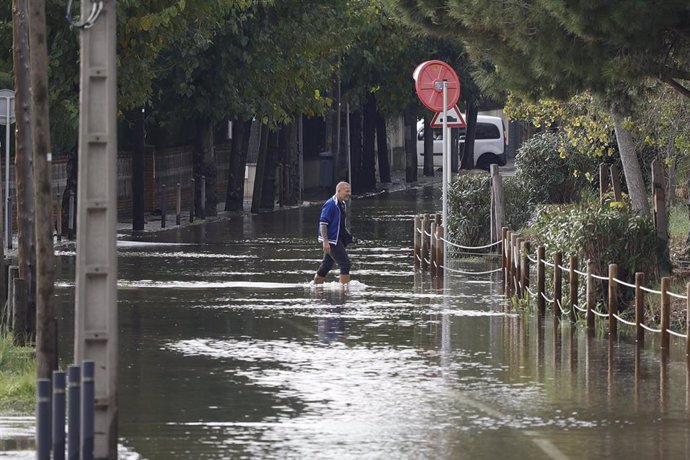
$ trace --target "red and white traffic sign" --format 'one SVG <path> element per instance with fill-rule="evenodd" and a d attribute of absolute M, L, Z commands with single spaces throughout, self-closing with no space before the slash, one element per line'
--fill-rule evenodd
<path fill-rule="evenodd" d="M 421 101 L 426 107 L 435 112 L 441 112 L 445 109 L 449 109 L 455 106 L 459 100 L 461 87 L 459 78 L 451 66 L 444 62 L 439 60 L 430 60 L 422 63 L 418 66 L 413 73 L 416 92 Z M 443 82 L 446 81 L 447 93 L 447 104 L 445 108 L 443 105 Z"/>
<path fill-rule="evenodd" d="M 466 128 L 466 123 L 457 105 L 456 105 L 446 111 L 447 124 L 446 126 L 450 128 Z M 438 128 L 443 128 L 443 112 L 437 112 L 433 118 L 431 122 L 431 127 Z"/>

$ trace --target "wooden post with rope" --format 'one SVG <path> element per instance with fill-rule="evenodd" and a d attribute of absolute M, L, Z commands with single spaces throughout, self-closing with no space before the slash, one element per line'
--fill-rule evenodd
<path fill-rule="evenodd" d="M 530 261 L 529 259 L 530 245 L 530 241 L 524 241 L 522 245 L 521 268 L 521 275 L 522 279 L 521 283 L 523 287 L 523 297 L 526 297 L 528 293 L 528 288 L 530 284 L 530 270 L 529 265 Z"/>
<path fill-rule="evenodd" d="M 644 283 L 645 275 L 642 271 L 635 274 L 635 312 L 636 334 L 638 344 L 643 345 L 644 341 L 644 329 L 641 325 L 644 324 L 644 300 L 645 294 L 641 287 Z"/>
<path fill-rule="evenodd" d="M 545 291 L 545 266 L 544 262 L 545 254 L 545 247 L 540 245 L 537 249 L 537 308 L 540 316 L 543 316 L 545 313 L 545 301 L 544 297 Z"/>
<path fill-rule="evenodd" d="M 421 228 L 421 224 L 422 220 L 420 215 L 416 215 L 414 218 L 414 227 L 413 250 L 413 260 L 415 269 L 420 268 L 421 240 L 421 233 L 420 235 Z"/>
<path fill-rule="evenodd" d="M 552 307 L 554 317 L 560 317 L 561 311 L 559 305 L 562 295 L 562 272 L 560 266 L 562 263 L 562 253 L 557 251 L 554 255 L 554 277 L 553 275 L 554 285 Z"/>
<path fill-rule="evenodd" d="M 660 324 L 661 332 L 661 348 L 665 350 L 669 350 L 670 340 L 670 335 L 668 331 L 670 323 L 670 297 L 668 292 L 669 290 L 671 278 L 669 277 L 665 277 L 661 279 L 661 326 Z"/>
<path fill-rule="evenodd" d="M 430 223 L 429 214 L 424 214 L 422 221 L 422 235 L 421 258 L 421 266 L 422 270 L 427 270 L 429 266 L 428 260 L 429 254 L 429 246 L 430 240 L 427 234 L 430 230 Z"/>
<path fill-rule="evenodd" d="M 571 321 L 574 322 L 576 321 L 576 307 L 578 303 L 578 276 L 576 272 L 578 268 L 578 256 L 570 256 L 569 261 L 569 296 L 570 312 L 569 316 Z"/>
<path fill-rule="evenodd" d="M 609 334 L 613 336 L 617 335 L 617 319 L 613 316 L 618 314 L 617 282 L 613 280 L 617 277 L 618 270 L 617 269 L 617 264 L 609 264 L 608 281 L 608 316 Z"/>
<path fill-rule="evenodd" d="M 593 310 L 596 305 L 596 295 L 595 280 L 593 276 L 595 265 L 590 259 L 587 263 L 586 298 L 587 306 L 586 319 L 587 329 L 594 329 L 594 315 Z"/>
<path fill-rule="evenodd" d="M 436 258 L 437 254 L 437 247 L 438 243 L 437 238 L 437 226 L 435 220 L 430 223 L 430 242 L 429 249 L 430 247 L 429 256 L 429 270 L 432 277 L 437 276 L 437 272 L 438 262 Z"/>

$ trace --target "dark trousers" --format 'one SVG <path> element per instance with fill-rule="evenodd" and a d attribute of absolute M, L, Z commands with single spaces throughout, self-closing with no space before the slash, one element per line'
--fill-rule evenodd
<path fill-rule="evenodd" d="M 325 277 L 333 267 L 336 262 L 338 265 L 342 275 L 349 275 L 351 263 L 345 247 L 339 239 L 337 245 L 330 244 L 331 250 L 331 254 L 325 253 L 322 261 L 317 272 L 318 276 Z"/>

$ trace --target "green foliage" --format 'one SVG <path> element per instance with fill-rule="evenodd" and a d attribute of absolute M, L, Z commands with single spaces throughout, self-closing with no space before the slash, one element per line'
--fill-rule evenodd
<path fill-rule="evenodd" d="M 490 213 L 491 195 L 490 191 L 491 179 L 489 175 L 484 173 L 456 175 L 448 190 L 448 225 L 452 240 L 460 244 L 469 246 L 489 244 L 490 236 Z"/>
<path fill-rule="evenodd" d="M 490 234 L 491 178 L 489 174 L 481 172 L 456 175 L 450 186 L 448 192 L 448 219 L 452 240 L 462 245 L 477 246 L 490 244 Z M 503 181 L 506 218 L 506 225 L 510 228 L 522 228 L 528 221 L 534 208 L 530 199 L 529 193 L 516 178 L 505 177 Z"/>
<path fill-rule="evenodd" d="M 28 413 L 33 412 L 35 390 L 36 370 L 35 353 L 32 347 L 16 347 L 13 343 L 13 337 L 9 334 L 1 333 L 0 338 L 0 412 L 7 413 Z"/>
<path fill-rule="evenodd" d="M 652 279 L 655 267 L 655 235 L 653 223 L 650 217 L 640 215 L 625 208 L 617 207 L 602 207 L 596 204 L 550 205 L 539 207 L 535 213 L 535 217 L 529 226 L 529 233 L 533 238 L 533 247 L 544 245 L 548 259 L 556 252 L 563 252 L 564 258 L 570 255 L 578 255 L 583 267 L 586 260 L 592 261 L 598 274 L 608 273 L 608 264 L 614 263 L 618 264 L 619 279 L 630 280 L 634 273 L 639 271 L 647 273 L 648 279 Z"/>
<path fill-rule="evenodd" d="M 581 190 L 588 188 L 598 175 L 597 161 L 576 153 L 566 139 L 558 133 L 550 132 L 544 132 L 533 137 L 522 145 L 516 157 L 517 177 L 526 189 L 534 202 L 543 203 L 565 203 L 577 201 Z"/>

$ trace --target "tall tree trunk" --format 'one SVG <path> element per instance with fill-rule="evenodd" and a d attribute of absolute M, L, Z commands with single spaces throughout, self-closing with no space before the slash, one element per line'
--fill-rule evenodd
<path fill-rule="evenodd" d="M 423 172 L 424 176 L 432 177 L 434 176 L 433 153 L 433 131 L 431 127 L 432 116 L 427 112 L 424 116 L 424 126 L 423 130 L 424 134 L 424 142 L 423 140 L 424 151 Z"/>
<path fill-rule="evenodd" d="M 639 213 L 645 215 L 649 215 L 650 211 L 648 200 L 639 162 L 630 132 L 624 127 L 625 114 L 615 107 L 611 107 L 611 114 L 613 118 L 616 137 L 623 167 L 628 192 L 632 202 L 632 208 Z"/>
<path fill-rule="evenodd" d="M 53 369 L 57 368 L 57 359 L 56 320 L 52 301 L 54 277 L 54 258 L 52 232 L 52 216 L 50 154 L 50 146 L 47 43 L 44 0 L 32 0 L 29 5 L 30 23 L 30 51 L 31 73 L 33 130 L 34 176 L 36 183 L 35 203 L 36 215 L 37 266 L 37 338 L 36 342 L 37 364 L 37 374 L 39 378 L 50 378 Z"/>
<path fill-rule="evenodd" d="M 27 0 L 13 0 L 13 59 L 15 83 L 15 116 L 16 120 L 15 167 L 17 194 L 17 214 L 19 218 L 18 239 L 19 277 L 24 279 L 28 288 L 26 310 L 21 321 L 27 328 L 21 331 L 14 331 L 14 341 L 19 345 L 25 345 L 27 340 L 33 341 L 36 331 L 36 277 L 36 253 L 34 191 L 33 172 L 32 168 L 33 160 L 31 129 L 31 103 L 29 59 L 29 32 L 27 20 Z"/>
<path fill-rule="evenodd" d="M 132 190 L 132 201 L 133 231 L 139 231 L 144 230 L 144 212 L 145 208 L 144 203 L 145 138 L 145 110 L 143 106 L 141 110 L 132 112 L 135 118 L 135 147 L 133 152 L 131 169 L 132 173 L 132 180 L 131 184 Z"/>
<path fill-rule="evenodd" d="M 350 150 L 351 156 L 350 160 L 352 182 L 351 186 L 354 194 L 362 191 L 363 187 L 362 176 L 362 115 L 361 111 L 357 111 L 350 114 Z"/>
<path fill-rule="evenodd" d="M 406 183 L 418 182 L 418 161 L 416 135 L 417 137 L 416 126 L 416 115 L 412 110 L 408 109 L 404 111 L 404 145 L 406 161 Z"/>
<path fill-rule="evenodd" d="M 201 176 L 205 176 L 205 192 L 206 200 L 204 204 L 206 216 L 213 216 L 217 215 L 217 207 L 218 199 L 216 189 L 216 181 L 217 171 L 215 163 L 215 153 L 213 127 L 213 123 L 209 118 L 197 120 L 197 135 L 195 152 L 196 180 L 195 185 L 196 189 L 195 205 L 199 206 L 201 198 Z"/>
<path fill-rule="evenodd" d="M 380 182 L 385 183 L 390 183 L 391 181 L 389 156 L 388 155 L 388 150 L 385 119 L 381 113 L 377 111 L 376 122 L 376 130 L 377 148 Z"/>
<path fill-rule="evenodd" d="M 231 151 L 229 159 L 228 176 L 226 194 L 225 211 L 242 211 L 244 208 L 244 197 L 245 175 L 247 155 L 252 124 L 251 120 L 243 122 L 234 119 L 233 124 L 232 133 Z"/>
<path fill-rule="evenodd" d="M 261 130 L 259 150 L 257 160 L 253 189 L 251 211 L 253 213 L 259 213 L 261 208 L 263 188 L 264 179 L 267 161 L 268 152 L 268 141 L 269 131 L 267 125 L 261 125 Z"/>
<path fill-rule="evenodd" d="M 375 157 L 375 137 L 376 117 L 377 113 L 376 106 L 376 101 L 374 95 L 369 93 L 364 109 L 363 129 L 362 144 L 363 142 L 362 161 L 362 190 L 366 192 L 375 190 L 376 184 Z"/>
<path fill-rule="evenodd" d="M 461 169 L 471 170 L 476 166 L 474 160 L 474 150 L 476 134 L 478 107 L 475 101 L 468 101 L 467 104 L 466 125 L 467 123 L 463 153 L 461 164 Z"/>
<path fill-rule="evenodd" d="M 289 125 L 287 135 L 288 139 L 287 152 L 288 182 L 287 186 L 286 201 L 286 205 L 294 205 L 299 204 L 300 196 L 300 179 L 299 158 L 298 137 L 299 126 L 296 121 Z"/>
<path fill-rule="evenodd" d="M 273 210 L 275 205 L 276 179 L 276 170 L 279 153 L 278 133 L 269 132 L 267 151 L 261 198 L 261 209 Z"/>

